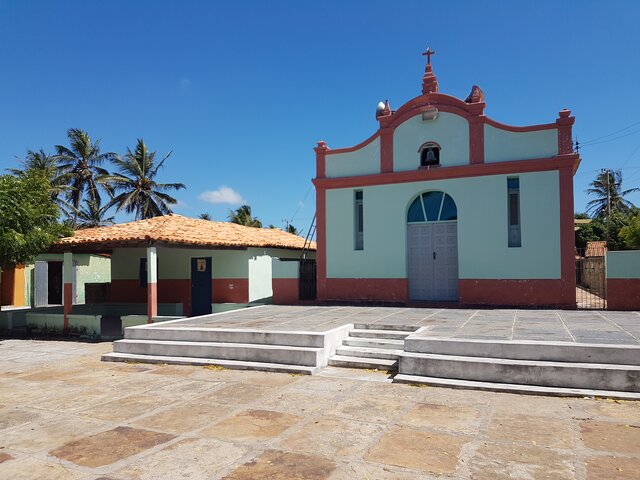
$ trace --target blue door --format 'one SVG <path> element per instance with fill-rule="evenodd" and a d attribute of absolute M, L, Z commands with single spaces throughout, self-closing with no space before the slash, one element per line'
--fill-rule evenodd
<path fill-rule="evenodd" d="M 212 266 L 211 257 L 198 257 L 191 259 L 191 316 L 196 316 L 208 314 L 212 313 Z"/>

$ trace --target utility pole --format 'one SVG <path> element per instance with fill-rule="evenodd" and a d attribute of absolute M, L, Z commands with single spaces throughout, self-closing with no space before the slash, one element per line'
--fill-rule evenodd
<path fill-rule="evenodd" d="M 607 215 L 607 233 L 606 237 L 607 243 L 607 248 L 609 244 L 610 229 L 611 209 L 610 201 L 611 199 L 610 190 L 610 176 L 611 172 L 610 169 L 604 169 L 603 171 L 607 176 L 607 210 L 608 214 Z"/>

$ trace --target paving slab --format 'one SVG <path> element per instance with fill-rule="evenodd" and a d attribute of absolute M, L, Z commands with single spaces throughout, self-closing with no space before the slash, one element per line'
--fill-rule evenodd
<path fill-rule="evenodd" d="M 269 305 L 150 325 L 144 328 L 237 328 L 261 330 L 322 332 L 347 324 L 361 324 L 374 328 L 378 326 L 404 326 L 427 327 L 423 334 L 427 336 L 440 336 L 452 338 L 468 338 L 506 340 L 556 341 L 580 343 L 599 343 L 640 345 L 640 313 L 634 312 L 493 309 L 441 309 L 390 307 L 316 306 L 279 306 Z"/>
<path fill-rule="evenodd" d="M 343 371 L 341 375 L 312 376 L 236 371 L 201 367 L 100 363 L 100 354 L 110 350 L 110 344 L 82 344 L 12 340 L 0 342 L 0 371 L 15 373 L 0 377 L 0 479 L 111 480 L 199 478 L 212 479 L 320 479 L 433 480 L 447 478 L 459 480 L 568 479 L 576 480 L 635 479 L 640 465 L 640 402 L 601 399 L 534 396 L 385 383 L 381 372 Z M 387 316 L 395 310 L 385 310 L 374 314 Z M 55 379 L 40 373 L 56 371 Z M 51 362 L 49 355 L 62 359 Z"/>

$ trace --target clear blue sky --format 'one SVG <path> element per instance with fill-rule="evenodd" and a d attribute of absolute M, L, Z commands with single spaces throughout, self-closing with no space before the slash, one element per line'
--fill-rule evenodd
<path fill-rule="evenodd" d="M 159 154 L 174 150 L 159 180 L 185 183 L 189 189 L 178 193 L 177 213 L 193 216 L 206 211 L 221 221 L 234 205 L 207 203 L 200 196 L 227 186 L 244 199 L 263 222 L 280 226 L 285 219 L 306 230 L 316 208 L 310 181 L 315 172 L 313 145 L 322 138 L 333 148 L 355 145 L 373 133 L 377 126 L 373 112 L 378 101 L 388 98 L 394 109 L 420 93 L 424 59 L 420 54 L 428 44 L 438 52 L 433 61 L 441 92 L 464 98 L 475 83 L 485 91 L 488 115 L 501 122 L 517 125 L 553 122 L 561 108 L 570 108 L 576 117 L 574 134 L 583 143 L 637 123 L 640 103 L 639 1 L 434 2 L 344 1 L 323 2 L 279 1 L 57 1 L 0 0 L 0 166 L 12 168 L 28 148 L 52 151 L 55 144 L 66 144 L 65 130 L 73 126 L 101 139 L 102 150 L 122 153 L 140 137 Z M 640 123 L 604 140 L 616 140 L 583 148 L 583 162 L 575 178 L 576 211 L 583 211 L 588 200 L 583 190 L 599 168 L 622 168 L 627 186 L 640 186 L 640 128 Z M 640 194 L 630 198 L 640 205 Z"/>

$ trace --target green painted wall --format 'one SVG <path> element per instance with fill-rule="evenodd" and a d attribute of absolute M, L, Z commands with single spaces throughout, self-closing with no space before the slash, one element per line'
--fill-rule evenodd
<path fill-rule="evenodd" d="M 284 249 L 216 250 L 169 248 L 158 248 L 158 271 L 159 279 L 191 279 L 191 257 L 212 257 L 212 278 L 250 278 L 250 263 L 257 256 L 267 255 L 268 257 L 299 258 L 300 252 Z M 134 280 L 139 278 L 139 262 L 141 258 L 146 258 L 146 249 L 142 248 L 134 249 L 115 249 L 112 254 L 111 275 L 113 279 L 123 279 Z M 271 268 L 269 263 L 268 267 L 255 267 L 257 272 L 263 270 L 266 275 Z M 309 258 L 315 258 L 315 252 L 310 252 Z M 260 282 L 256 277 L 254 282 Z M 269 276 L 269 289 L 271 280 Z"/>
<path fill-rule="evenodd" d="M 522 228 L 522 248 L 508 248 L 507 209 L 507 176 L 503 175 L 366 187 L 362 188 L 364 199 L 364 251 L 354 251 L 354 226 L 353 189 L 329 189 L 326 194 L 327 236 L 327 275 L 331 278 L 406 278 L 406 212 L 412 200 L 420 193 L 431 190 L 440 190 L 449 194 L 457 204 L 458 216 L 459 278 L 480 279 L 515 279 L 560 278 L 560 240 L 559 179 L 557 171 L 520 174 Z"/>
<path fill-rule="evenodd" d="M 440 112 L 435 120 L 423 121 L 421 115 L 415 116 L 403 123 L 395 129 L 393 141 L 394 171 L 403 171 L 416 170 L 420 165 L 420 155 L 417 150 L 426 142 L 433 141 L 439 144 L 441 148 L 440 155 L 440 165 L 449 166 L 465 165 L 469 163 L 469 125 L 466 119 L 457 115 L 445 112 Z"/>
<path fill-rule="evenodd" d="M 272 258 L 272 272 L 273 278 L 278 279 L 297 279 L 299 274 L 299 261 L 283 261 L 277 258 Z"/>
<path fill-rule="evenodd" d="M 111 280 L 111 259 L 108 257 L 90 254 L 73 254 L 73 262 L 76 267 L 76 296 L 74 300 L 75 304 L 85 304 L 85 283 L 109 283 Z M 25 293 L 27 305 L 31 305 L 33 299 L 34 263 L 25 267 Z M 63 254 L 43 254 L 36 257 L 36 261 L 63 261 Z"/>
<path fill-rule="evenodd" d="M 557 155 L 558 151 L 558 136 L 557 129 L 543 130 L 528 132 L 513 132 L 501 129 L 485 124 L 484 131 L 485 163 L 499 162 L 513 160 L 520 160 L 540 158 L 545 158 Z"/>
<path fill-rule="evenodd" d="M 634 279 L 640 278 L 640 250 L 632 250 L 628 251 L 609 251 L 606 255 L 606 274 L 607 278 Z"/>
<path fill-rule="evenodd" d="M 248 278 L 248 263 L 250 256 L 246 250 L 217 250 L 195 249 L 165 248 L 158 248 L 158 273 L 159 279 L 191 279 L 191 258 L 200 257 L 212 257 L 212 278 Z M 139 279 L 139 262 L 141 258 L 146 258 L 146 249 L 141 248 L 137 249 L 114 249 L 112 256 L 112 279 Z"/>
<path fill-rule="evenodd" d="M 325 175 L 330 178 L 374 174 L 379 173 L 380 169 L 380 142 L 378 137 L 369 144 L 362 148 L 352 152 L 336 154 L 330 154 L 326 156 L 325 167 Z"/>

